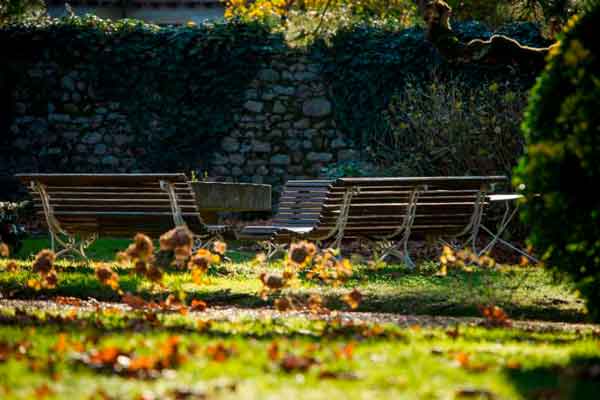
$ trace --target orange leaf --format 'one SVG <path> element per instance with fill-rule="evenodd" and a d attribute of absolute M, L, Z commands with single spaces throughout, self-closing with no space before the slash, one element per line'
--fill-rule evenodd
<path fill-rule="evenodd" d="M 148 356 L 141 356 L 131 359 L 128 367 L 128 371 L 137 372 L 141 370 L 147 370 L 145 371 L 151 370 L 155 368 L 156 360 L 155 358 Z"/>
<path fill-rule="evenodd" d="M 349 343 L 340 348 L 336 353 L 337 358 L 344 358 L 350 360 L 352 359 L 354 351 L 355 346 L 354 343 Z"/>
<path fill-rule="evenodd" d="M 469 356 L 468 354 L 463 352 L 458 352 L 454 357 L 455 361 L 462 367 L 467 367 L 469 364 Z"/>
<path fill-rule="evenodd" d="M 122 301 L 126 304 L 135 309 L 145 308 L 146 302 L 140 297 L 126 293 L 126 294 L 122 296 Z"/>
<path fill-rule="evenodd" d="M 193 311 L 199 311 L 197 312 L 205 311 L 207 307 L 207 303 L 201 300 L 192 300 L 190 308 Z"/>
<path fill-rule="evenodd" d="M 67 349 L 68 345 L 68 342 L 66 333 L 60 333 L 58 337 L 57 343 L 53 346 L 53 351 L 59 354 L 60 354 L 64 353 Z"/>
<path fill-rule="evenodd" d="M 316 364 L 316 360 L 312 357 L 298 356 L 292 354 L 288 354 L 281 360 L 280 365 L 283 370 L 287 372 L 292 372 L 297 371 L 304 372 L 308 370 L 312 365 Z"/>
<path fill-rule="evenodd" d="M 37 399 L 42 399 L 46 397 L 54 395 L 54 391 L 45 383 L 36 388 L 35 391 L 35 395 Z"/>
<path fill-rule="evenodd" d="M 279 353 L 279 347 L 277 342 L 273 341 L 267 348 L 268 356 L 270 360 L 275 361 L 279 358 L 280 354 Z"/>

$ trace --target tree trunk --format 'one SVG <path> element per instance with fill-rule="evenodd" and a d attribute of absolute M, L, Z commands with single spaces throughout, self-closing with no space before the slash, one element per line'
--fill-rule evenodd
<path fill-rule="evenodd" d="M 494 35 L 488 40 L 477 39 L 467 42 L 461 41 L 451 27 L 450 23 L 451 7 L 445 2 L 441 0 L 417 0 L 417 6 L 426 24 L 427 37 L 438 50 L 443 57 L 452 62 L 465 63 L 476 63 L 488 65 L 513 65 L 538 71 L 542 69 L 545 64 L 545 58 L 551 47 L 535 48 L 522 45 L 514 39 L 501 35 Z"/>

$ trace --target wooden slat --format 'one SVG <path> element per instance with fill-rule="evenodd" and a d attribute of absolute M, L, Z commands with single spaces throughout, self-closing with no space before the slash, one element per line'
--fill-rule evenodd
<path fill-rule="evenodd" d="M 449 176 L 441 177 L 395 177 L 339 178 L 335 183 L 344 186 L 351 186 L 363 184 L 367 184 L 371 186 L 383 186 L 391 184 L 400 184 L 421 185 L 425 184 L 438 185 L 444 185 L 459 187 L 466 187 L 470 185 L 474 185 L 505 182 L 508 180 L 506 176 Z"/>
<path fill-rule="evenodd" d="M 136 186 L 153 183 L 163 180 L 174 182 L 187 182 L 185 174 L 174 173 L 176 174 L 20 174 L 14 175 L 27 185 L 32 181 L 37 181 L 46 185 L 57 186 L 61 185 L 68 186 L 121 186 L 125 185 Z"/>
<path fill-rule="evenodd" d="M 99 196 L 75 198 L 66 198 L 51 196 L 49 196 L 51 202 L 63 204 L 120 204 L 124 203 L 141 204 L 170 204 L 169 198 L 166 196 L 162 198 L 112 198 L 103 196 Z M 193 199 L 178 199 L 178 204 L 196 204 Z M 39 199 L 35 200 L 39 202 Z"/>

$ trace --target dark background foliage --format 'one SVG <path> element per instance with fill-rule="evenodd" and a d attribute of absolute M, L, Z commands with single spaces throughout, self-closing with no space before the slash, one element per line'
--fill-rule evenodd
<path fill-rule="evenodd" d="M 426 40 L 422 28 L 411 28 L 397 32 L 378 28 L 362 26 L 341 30 L 331 38 L 331 44 L 317 43 L 315 55 L 324 61 L 324 72 L 331 85 L 338 126 L 355 139 L 364 151 L 363 156 L 378 158 L 377 152 L 388 152 L 394 146 L 385 139 L 397 128 L 392 122 L 400 118 L 389 118 L 385 111 L 389 110 L 392 98 L 404 95 L 406 82 L 427 87 L 434 81 L 444 83 L 459 82 L 461 87 L 467 90 L 480 88 L 499 81 L 503 86 L 508 81 L 516 91 L 528 90 L 534 84 L 535 74 L 530 71 L 521 71 L 509 65 L 489 67 L 477 65 L 455 65 L 447 63 Z M 509 35 L 524 44 L 538 47 L 548 45 L 549 41 L 541 36 L 539 27 L 532 23 L 513 23 L 500 28 L 497 32 Z M 463 41 L 477 38 L 488 38 L 494 33 L 480 22 L 458 22 L 454 27 Z M 433 164 L 427 173 L 444 175 L 450 173 L 464 174 L 472 172 L 466 169 L 450 171 L 442 163 Z M 503 114 L 502 104 L 495 99 L 489 99 L 497 109 L 498 114 Z M 520 137 L 518 122 L 512 115 L 514 136 Z M 404 174 L 417 174 L 423 172 L 405 167 Z M 408 148 L 406 152 L 423 150 L 417 146 Z M 513 163 L 519 155 L 512 146 Z M 419 111 L 426 113 L 429 111 L 426 104 Z M 510 173 L 510 167 L 495 171 Z M 462 157 L 472 157 L 474 154 L 463 154 Z M 481 136 L 492 134 L 482 131 Z M 490 92 L 488 96 L 500 96 Z"/>

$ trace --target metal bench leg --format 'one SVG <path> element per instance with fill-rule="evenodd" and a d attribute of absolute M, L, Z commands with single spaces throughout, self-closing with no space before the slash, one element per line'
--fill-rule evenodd
<path fill-rule="evenodd" d="M 59 258 L 66 254 L 71 253 L 78 255 L 86 261 L 89 261 L 85 253 L 85 249 L 91 245 L 96 240 L 97 236 L 95 233 L 82 240 L 78 241 L 76 237 L 63 230 L 58 221 L 54 215 L 53 209 L 50 203 L 50 199 L 46 190 L 45 186 L 33 180 L 30 184 L 33 191 L 37 192 L 40 197 L 47 225 L 49 230 L 51 247 L 52 251 L 56 252 L 56 258 Z"/>
<path fill-rule="evenodd" d="M 402 225 L 389 235 L 376 238 L 386 240 L 392 238 L 402 233 L 402 239 L 397 243 L 388 243 L 385 247 L 383 252 L 379 259 L 382 261 L 389 256 L 393 256 L 400 259 L 411 269 L 415 269 L 416 265 L 411 258 L 408 248 L 408 242 L 410 238 L 412 228 L 416 215 L 417 203 L 420 192 L 427 189 L 427 187 L 418 187 L 413 189 L 409 197 L 409 201 L 406 213 L 403 219 Z"/>
<path fill-rule="evenodd" d="M 328 239 L 333 233 L 336 233 L 336 237 L 331 246 L 331 248 L 341 250 L 341 243 L 344 236 L 344 232 L 348 222 L 348 220 L 352 198 L 360 193 L 359 188 L 353 187 L 347 189 L 344 195 L 344 198 L 342 206 L 340 210 L 340 215 L 337 220 L 335 228 L 331 232 L 331 234 L 326 237 L 316 239 L 320 241 Z"/>
<path fill-rule="evenodd" d="M 459 233 L 453 236 L 451 239 L 455 239 L 471 233 L 465 243 L 470 244 L 474 253 L 478 254 L 476 247 L 476 243 L 480 228 L 481 230 L 484 209 L 484 205 L 487 193 L 487 189 L 483 187 L 478 192 L 474 205 L 473 213 L 469 222 L 465 228 Z M 442 243 L 456 249 L 457 246 L 452 245 L 442 239 L 439 239 Z"/>
<path fill-rule="evenodd" d="M 499 225 L 498 230 L 496 234 L 491 233 L 489 229 L 482 225 L 481 227 L 489 234 L 492 236 L 492 240 L 479 252 L 479 255 L 485 254 L 493 248 L 495 244 L 499 241 L 500 237 L 504 232 L 518 211 L 518 207 L 515 207 L 511 213 L 510 210 L 510 206 L 508 202 L 505 202 L 505 210 L 501 221 Z"/>
<path fill-rule="evenodd" d="M 186 225 L 184 220 L 182 216 L 182 213 L 177 200 L 177 196 L 175 190 L 174 185 L 170 182 L 161 179 L 160 184 L 160 188 L 167 193 L 169 198 L 173 220 L 175 226 L 179 226 Z"/>
<path fill-rule="evenodd" d="M 286 251 L 287 244 L 283 243 L 279 245 L 271 240 L 261 241 L 257 243 L 264 249 L 267 261 L 269 264 L 273 257 L 279 253 L 285 253 Z"/>

